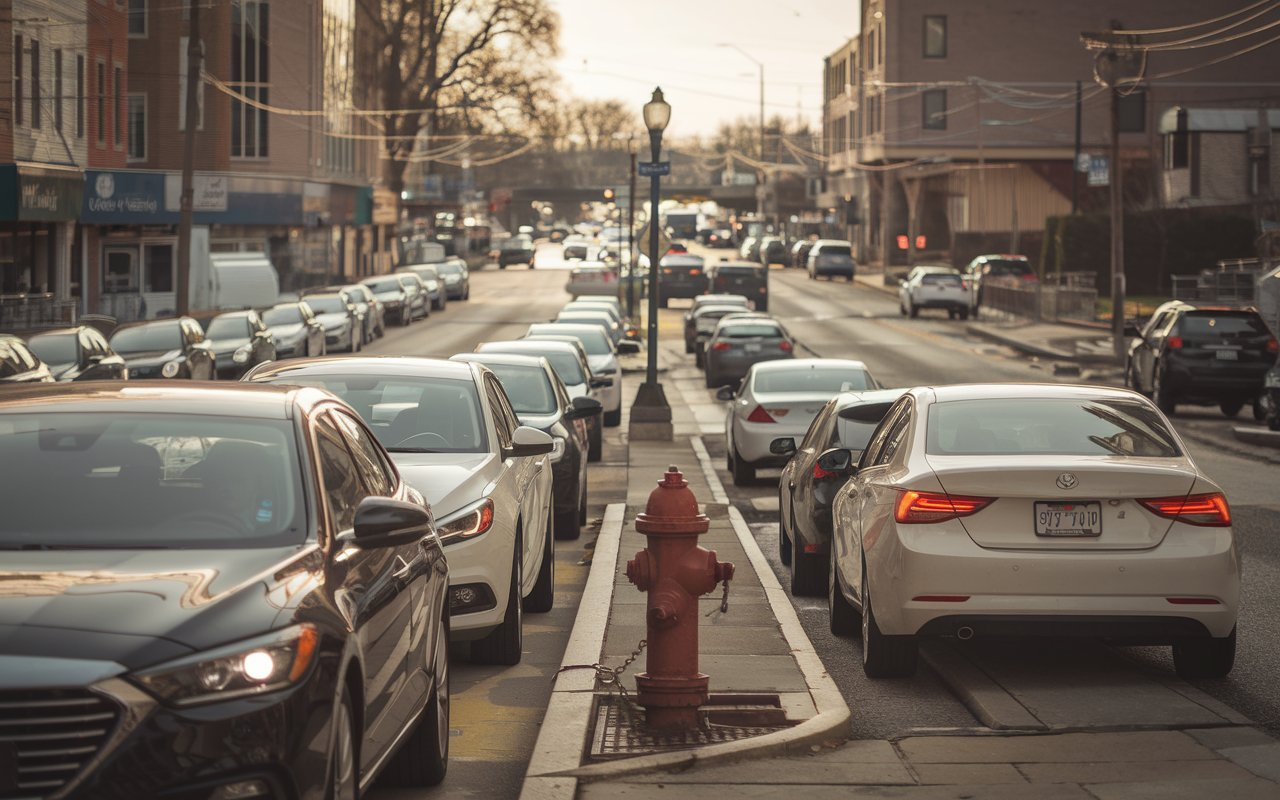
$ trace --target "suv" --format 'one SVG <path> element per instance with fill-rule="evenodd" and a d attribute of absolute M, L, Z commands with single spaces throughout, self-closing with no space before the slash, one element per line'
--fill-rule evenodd
<path fill-rule="evenodd" d="M 721 261 L 707 268 L 708 293 L 739 295 L 747 298 L 757 311 L 766 311 L 768 307 L 768 282 L 769 272 L 767 267 L 755 263 Z"/>
<path fill-rule="evenodd" d="M 1233 417 L 1247 404 L 1253 403 L 1262 391 L 1265 375 L 1277 359 L 1278 342 L 1256 309 L 1197 306 L 1181 301 L 1171 301 L 1159 307 L 1141 330 L 1126 324 L 1125 334 L 1136 338 L 1129 344 L 1125 374 L 1125 385 L 1152 398 L 1165 414 L 1173 415 L 1178 403 L 1205 405 L 1217 404 L 1226 416 Z"/>
<path fill-rule="evenodd" d="M 497 258 L 500 269 L 504 269 L 511 264 L 527 264 L 531 270 L 534 266 L 534 248 L 532 238 L 524 233 L 520 233 L 505 240 L 499 245 Z"/>
<path fill-rule="evenodd" d="M 976 317 L 983 298 L 983 282 L 986 278 L 1013 277 L 1029 281 L 1037 280 L 1037 276 L 1026 256 L 1020 255 L 980 255 L 973 259 L 964 269 L 964 275 L 969 287 L 971 313 Z"/>
<path fill-rule="evenodd" d="M 856 262 L 852 254 L 852 245 L 849 241 L 824 239 L 814 242 L 807 255 L 807 266 L 809 278 L 815 280 L 821 276 L 826 276 L 829 280 L 838 275 L 846 278 L 849 282 L 853 282 L 856 269 Z"/>

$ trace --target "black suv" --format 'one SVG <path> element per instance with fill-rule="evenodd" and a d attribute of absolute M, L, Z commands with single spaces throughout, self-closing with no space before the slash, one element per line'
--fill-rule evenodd
<path fill-rule="evenodd" d="M 1277 340 L 1255 309 L 1197 306 L 1180 301 L 1171 301 L 1159 307 L 1141 330 L 1131 324 L 1126 326 L 1126 334 L 1136 338 L 1129 344 L 1125 376 L 1127 386 L 1151 397 L 1166 414 L 1173 415 L 1177 404 L 1218 405 L 1226 416 L 1233 417 L 1247 404 L 1252 404 L 1262 391 L 1265 375 L 1277 358 Z"/>
<path fill-rule="evenodd" d="M 761 265 L 744 262 L 733 262 L 723 261 L 708 267 L 708 292 L 744 296 L 753 302 L 756 311 L 766 311 L 768 307 L 768 268 Z"/>

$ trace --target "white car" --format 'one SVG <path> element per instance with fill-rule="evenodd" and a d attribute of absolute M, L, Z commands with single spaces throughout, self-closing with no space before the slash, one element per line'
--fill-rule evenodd
<path fill-rule="evenodd" d="M 607 333 L 615 345 L 622 340 L 625 331 L 609 310 L 605 309 L 584 309 L 575 307 L 571 304 L 560 311 L 556 318 L 556 323 L 583 324 L 592 324 L 601 326 Z"/>
<path fill-rule="evenodd" d="M 717 399 L 732 401 L 726 415 L 727 462 L 736 486 L 753 482 L 757 468 L 783 467 L 789 459 L 791 453 L 779 454 L 771 451 L 771 442 L 779 437 L 793 437 L 797 442 L 804 436 L 815 416 L 830 399 L 840 392 L 872 390 L 882 388 L 862 361 L 818 358 L 814 359 L 791 359 L 756 363 L 750 367 L 736 393 L 726 386 L 717 393 Z"/>
<path fill-rule="evenodd" d="M 604 409 L 603 422 L 606 427 L 616 427 L 621 421 L 622 389 L 623 374 L 618 357 L 619 352 L 638 352 L 639 344 L 632 341 L 619 342 L 616 346 L 601 326 L 594 324 L 577 324 L 556 322 L 534 324 L 529 327 L 525 338 L 538 337 L 572 337 L 578 340 L 585 350 L 593 376 L 610 379 L 611 383 L 603 388 L 599 399 Z"/>
<path fill-rule="evenodd" d="M 413 357 L 327 358 L 264 364 L 245 378 L 257 382 L 318 386 L 333 392 L 359 413 L 387 450 L 403 478 L 428 499 L 449 564 L 451 639 L 471 642 L 471 658 L 482 663 L 515 664 L 522 658 L 522 613 L 551 611 L 554 598 L 554 538 L 552 530 L 552 437 L 542 431 L 521 425 L 497 377 L 483 365 Z"/>
<path fill-rule="evenodd" d="M 919 636 L 1077 635 L 1172 647 L 1175 669 L 1184 678 L 1223 677 L 1233 667 L 1240 592 L 1240 561 L 1224 491 L 1198 469 L 1166 418 L 1151 401 L 1132 391 L 1091 386 L 995 384 L 912 388 L 888 410 L 856 465 L 829 465 L 853 474 L 835 499 L 829 598 L 831 631 L 851 634 L 861 623 L 864 670 L 869 677 L 909 676 L 915 669 Z"/>
<path fill-rule="evenodd" d="M 958 317 L 962 320 L 968 319 L 970 298 L 968 284 L 959 272 L 950 268 L 916 267 L 905 281 L 901 281 L 899 289 L 900 313 L 914 318 L 918 316 L 921 309 L 936 308 L 945 310 L 951 319 Z"/>

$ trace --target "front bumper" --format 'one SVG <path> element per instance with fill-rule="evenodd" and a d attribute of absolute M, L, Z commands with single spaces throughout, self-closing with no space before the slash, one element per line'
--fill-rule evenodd
<path fill-rule="evenodd" d="M 452 609 L 450 622 L 451 638 L 460 641 L 479 639 L 503 622 L 506 610 L 514 553 L 514 531 L 503 531 L 496 519 L 492 530 L 474 539 L 447 546 L 444 551 L 449 565 L 449 588 L 468 586 L 477 588 L 486 601 L 468 610 Z"/>

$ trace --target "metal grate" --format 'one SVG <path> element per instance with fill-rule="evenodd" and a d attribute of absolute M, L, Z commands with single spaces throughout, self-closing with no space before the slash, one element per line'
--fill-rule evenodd
<path fill-rule="evenodd" d="M 598 697 L 590 757 L 595 760 L 606 760 L 688 749 L 760 736 L 790 727 L 792 723 L 770 726 L 727 725 L 705 722 L 698 730 L 659 736 L 644 729 L 644 709 L 613 694 Z M 630 704 L 630 713 L 622 707 L 623 702 Z"/>
<path fill-rule="evenodd" d="M 77 775 L 83 766 L 101 747 L 116 724 L 119 709 L 111 702 L 85 690 L 37 690 L 18 692 L 0 692 L 0 753 L 7 768 L 14 769 L 14 774 L 0 777 L 0 800 L 46 796 L 55 792 Z"/>

